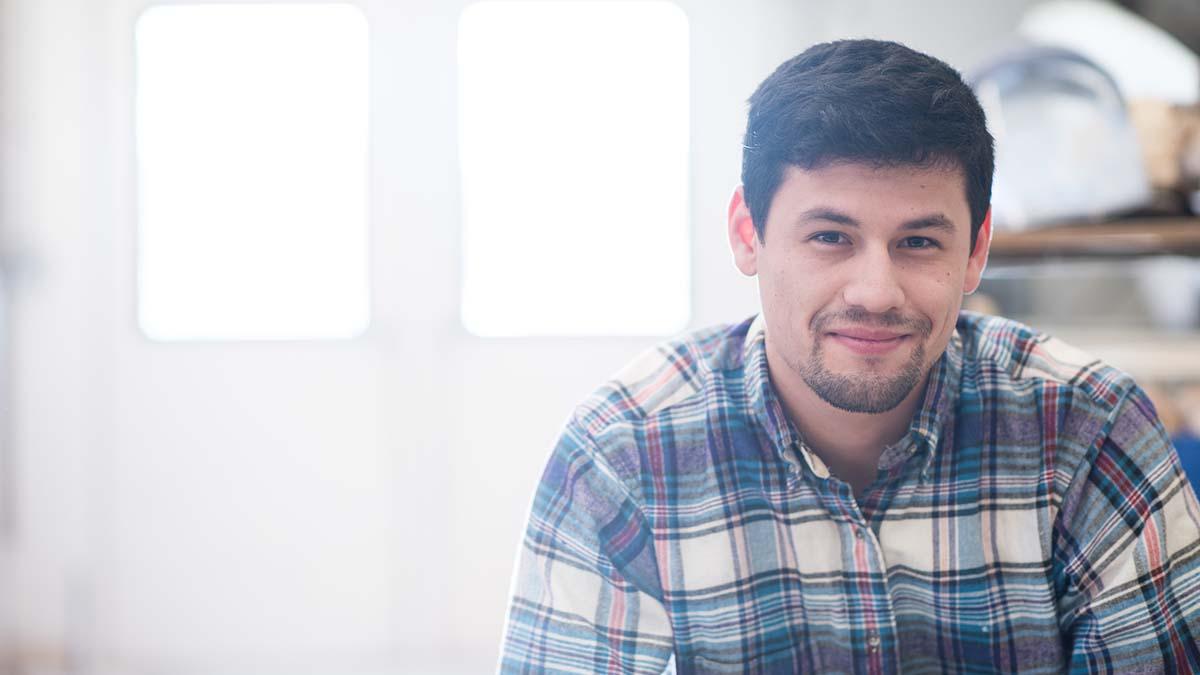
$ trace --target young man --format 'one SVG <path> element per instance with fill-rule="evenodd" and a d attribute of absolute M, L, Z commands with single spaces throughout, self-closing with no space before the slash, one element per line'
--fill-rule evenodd
<path fill-rule="evenodd" d="M 729 237 L 736 266 L 759 280 L 762 314 L 737 325 L 703 330 L 645 353 L 575 411 L 552 454 L 534 498 L 514 580 L 500 666 L 502 672 L 662 672 L 672 661 L 678 672 L 865 673 L 932 672 L 1200 672 L 1200 509 L 1150 403 L 1129 377 L 1041 333 L 1007 320 L 960 312 L 963 294 L 975 291 L 987 260 L 993 152 L 983 113 L 970 90 L 947 64 L 894 43 L 860 40 L 818 45 L 780 66 L 751 97 L 741 179 L 728 211 Z"/>

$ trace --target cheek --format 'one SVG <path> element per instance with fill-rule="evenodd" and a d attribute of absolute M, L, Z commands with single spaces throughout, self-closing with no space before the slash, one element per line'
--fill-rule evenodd
<path fill-rule="evenodd" d="M 803 260 L 784 259 L 760 268 L 759 278 L 761 299 L 769 327 L 775 331 L 777 344 L 788 346 L 790 351 L 807 342 L 808 327 L 814 314 L 823 306 L 821 301 L 824 279 L 819 275 L 797 273 L 809 267 Z"/>
<path fill-rule="evenodd" d="M 951 306 L 961 299 L 960 287 L 963 279 L 953 270 L 938 269 L 937 270 L 914 270 L 908 278 L 906 289 L 907 300 L 935 320 L 944 314 Z"/>
<path fill-rule="evenodd" d="M 940 270 L 938 273 L 926 276 L 919 292 L 922 304 L 921 311 L 934 322 L 933 337 L 938 342 L 947 341 L 957 322 L 957 315 L 962 303 L 961 287 L 964 277 L 953 270 Z"/>
<path fill-rule="evenodd" d="M 797 300 L 794 288 L 788 275 L 775 270 L 769 279 L 769 284 L 763 290 L 763 296 L 764 310 L 768 312 L 768 317 L 776 327 L 778 339 L 782 342 L 790 342 L 794 333 L 794 322 L 797 310 L 796 305 Z"/>
<path fill-rule="evenodd" d="M 780 261 L 771 260 L 760 263 L 759 274 L 759 282 L 764 304 L 769 302 L 772 307 L 782 308 L 787 305 L 787 301 L 792 295 L 793 291 L 788 273 L 788 264 L 786 260 Z"/>

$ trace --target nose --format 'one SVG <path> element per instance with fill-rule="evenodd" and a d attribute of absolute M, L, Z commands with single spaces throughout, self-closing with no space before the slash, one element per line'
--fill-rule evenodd
<path fill-rule="evenodd" d="M 843 290 L 843 300 L 850 306 L 856 306 L 874 314 L 881 314 L 894 309 L 899 309 L 904 305 L 905 295 L 894 262 L 888 252 L 884 250 L 875 252 L 868 251 L 859 256 L 856 264 L 849 271 L 851 277 L 846 283 Z"/>

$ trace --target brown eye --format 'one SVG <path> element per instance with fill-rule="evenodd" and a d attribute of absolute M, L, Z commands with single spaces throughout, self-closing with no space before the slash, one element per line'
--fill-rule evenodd
<path fill-rule="evenodd" d="M 840 232 L 818 232 L 809 239 L 827 244 L 836 244 L 843 243 L 844 237 Z"/>
<path fill-rule="evenodd" d="M 912 237 L 908 237 L 901 241 L 905 248 L 919 249 L 934 248 L 940 247 L 936 241 L 927 237 L 915 236 Z"/>

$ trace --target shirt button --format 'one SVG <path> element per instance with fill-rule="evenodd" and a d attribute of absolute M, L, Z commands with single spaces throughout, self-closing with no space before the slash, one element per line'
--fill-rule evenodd
<path fill-rule="evenodd" d="M 865 535 L 863 530 L 860 526 L 855 529 L 855 537 L 860 540 L 864 539 Z"/>
<path fill-rule="evenodd" d="M 880 637 L 877 634 L 873 633 L 868 637 L 868 644 L 869 650 L 873 652 L 878 651 L 881 643 Z"/>

